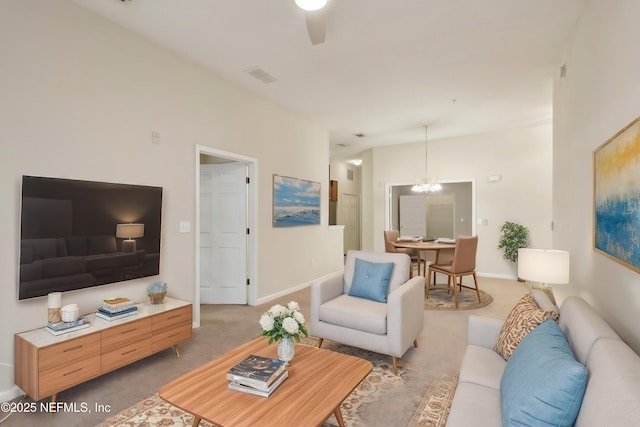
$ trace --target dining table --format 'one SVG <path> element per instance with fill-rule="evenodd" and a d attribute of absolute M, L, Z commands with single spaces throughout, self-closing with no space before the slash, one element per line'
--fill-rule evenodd
<path fill-rule="evenodd" d="M 421 251 L 435 251 L 435 263 L 437 264 L 440 259 L 440 255 L 441 251 L 445 250 L 452 253 L 456 246 L 455 241 L 451 242 L 443 242 L 436 239 L 431 241 L 415 240 L 398 240 L 392 243 L 397 248 L 416 249 L 418 266 L 421 266 Z M 425 270 L 425 280 L 427 275 Z"/>

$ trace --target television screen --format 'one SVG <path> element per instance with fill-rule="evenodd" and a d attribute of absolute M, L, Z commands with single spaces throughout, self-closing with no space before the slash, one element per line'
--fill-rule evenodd
<path fill-rule="evenodd" d="M 29 176 L 23 176 L 22 184 L 18 299 L 22 300 L 46 295 L 56 291 L 62 292 L 155 275 L 159 275 L 162 201 L 162 187 L 157 187 Z"/>

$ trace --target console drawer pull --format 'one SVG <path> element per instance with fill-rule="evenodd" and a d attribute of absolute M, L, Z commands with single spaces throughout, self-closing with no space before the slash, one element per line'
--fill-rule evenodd
<path fill-rule="evenodd" d="M 131 329 L 121 332 L 121 334 L 125 334 L 136 331 L 138 329 L 136 328 L 131 328 Z"/>
<path fill-rule="evenodd" d="M 79 368 L 75 370 L 67 373 L 63 374 L 63 376 L 71 375 L 72 374 L 80 371 L 84 368 Z"/>
<path fill-rule="evenodd" d="M 122 356 L 135 352 L 137 349 L 134 348 L 134 349 L 121 353 Z"/>
<path fill-rule="evenodd" d="M 79 349 L 80 349 L 84 346 L 82 345 L 78 345 L 70 348 L 68 348 L 62 351 L 65 352 L 73 351 Z"/>
<path fill-rule="evenodd" d="M 178 315 L 175 315 L 168 317 L 168 321 L 169 320 L 176 318 L 181 317 L 181 314 L 176 314 Z"/>

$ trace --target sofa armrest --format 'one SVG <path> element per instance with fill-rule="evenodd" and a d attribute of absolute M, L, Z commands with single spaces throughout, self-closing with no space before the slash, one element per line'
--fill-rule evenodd
<path fill-rule="evenodd" d="M 413 343 L 423 329 L 424 325 L 424 291 L 425 279 L 421 276 L 416 276 L 406 282 L 389 294 L 387 302 L 387 333 L 389 341 L 390 355 L 401 357 L 404 353 Z"/>
<path fill-rule="evenodd" d="M 493 349 L 503 324 L 504 324 L 504 320 L 487 317 L 484 316 L 470 315 L 468 319 L 467 344 Z"/>
<path fill-rule="evenodd" d="M 310 326 L 312 330 L 314 326 L 319 320 L 319 309 L 322 304 L 339 296 L 343 293 L 343 272 L 339 271 L 320 278 L 311 282 L 310 313 Z"/>

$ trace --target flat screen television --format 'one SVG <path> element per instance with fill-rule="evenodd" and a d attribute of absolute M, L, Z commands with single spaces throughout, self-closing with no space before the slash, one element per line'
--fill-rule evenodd
<path fill-rule="evenodd" d="M 123 184 L 30 176 L 23 176 L 21 196 L 19 272 L 18 300 L 43 296 L 56 291 L 63 292 L 135 279 L 159 274 L 161 237 L 162 187 Z"/>

